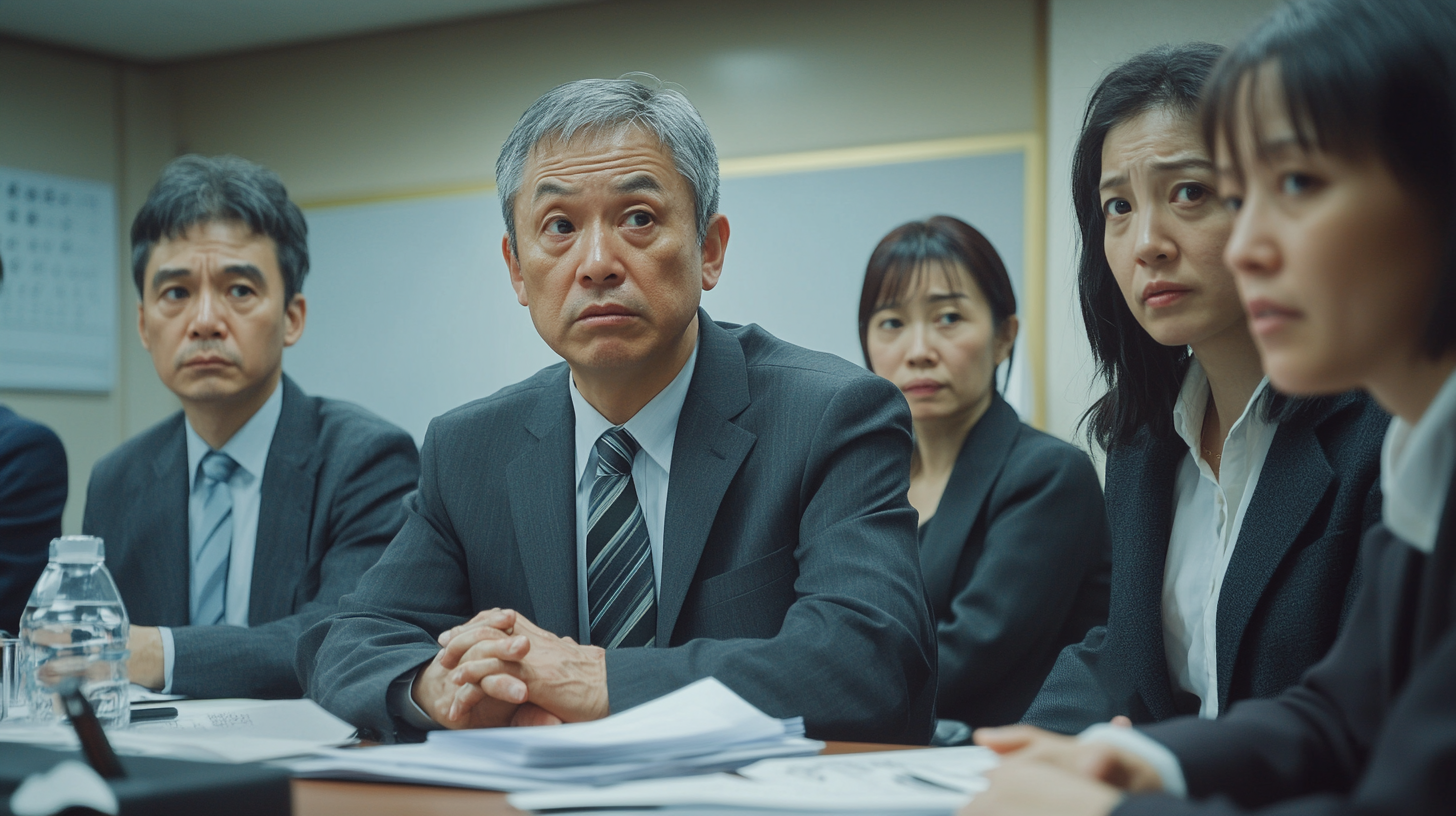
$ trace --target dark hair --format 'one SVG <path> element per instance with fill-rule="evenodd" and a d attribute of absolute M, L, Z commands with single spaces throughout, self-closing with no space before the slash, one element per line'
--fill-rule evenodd
<path fill-rule="evenodd" d="M 168 163 L 133 222 L 131 230 L 133 276 L 139 296 L 144 294 L 144 274 L 152 249 L 162 238 L 175 239 L 184 235 L 188 229 L 199 224 L 234 221 L 247 225 L 254 233 L 272 238 L 277 248 L 277 257 L 285 288 L 285 305 L 302 290 L 303 281 L 309 270 L 306 221 L 298 207 L 290 200 L 283 184 L 274 171 L 235 156 L 208 157 L 190 154 Z"/>
<path fill-rule="evenodd" d="M 917 276 L 928 264 L 945 264 L 966 269 L 985 297 L 991 310 L 994 329 L 999 330 L 1007 318 L 1017 313 L 1015 295 L 1005 265 L 993 246 L 981 232 L 965 222 L 950 216 L 938 215 L 923 221 L 910 222 L 897 227 L 883 238 L 872 253 L 866 269 L 859 306 L 859 336 L 867 367 L 870 367 L 867 341 L 870 319 L 876 311 L 898 300 L 915 285 Z"/>
<path fill-rule="evenodd" d="M 1143 427 L 1161 439 L 1172 433 L 1172 413 L 1191 354 L 1186 346 L 1165 346 L 1150 337 L 1127 306 L 1107 260 L 1104 247 L 1105 221 L 1099 194 L 1102 150 L 1107 134 L 1112 128 L 1151 110 L 1168 109 L 1193 119 L 1197 115 L 1201 86 L 1223 52 L 1222 46 L 1196 42 L 1175 46 L 1164 45 L 1138 55 L 1111 69 L 1092 91 L 1072 161 L 1072 197 L 1080 234 L 1078 281 L 1080 305 L 1098 375 L 1107 383 L 1108 390 L 1084 415 L 1089 437 L 1103 447 L 1130 442 Z"/>
<path fill-rule="evenodd" d="M 1427 353 L 1438 357 L 1456 343 L 1456 210 L 1450 191 L 1456 183 L 1456 4 L 1446 0 L 1303 0 L 1279 7 L 1219 63 L 1208 84 L 1202 125 L 1211 150 L 1220 135 L 1231 146 L 1242 105 L 1243 120 L 1256 127 L 1257 85 L 1244 83 L 1266 68 L 1277 69 L 1285 106 L 1301 147 L 1307 151 L 1317 148 L 1355 159 L 1377 154 L 1402 186 L 1438 213 L 1446 242 L 1440 279 L 1421 338 Z M 1234 155 L 1234 171 L 1242 172 Z"/>

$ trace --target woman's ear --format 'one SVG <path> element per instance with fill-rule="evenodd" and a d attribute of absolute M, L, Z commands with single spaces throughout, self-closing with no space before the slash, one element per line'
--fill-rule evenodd
<path fill-rule="evenodd" d="M 1019 318 L 1013 314 L 1005 318 L 996 330 L 993 344 L 995 365 L 999 366 L 1008 359 L 1014 346 L 1016 338 L 1019 332 Z"/>

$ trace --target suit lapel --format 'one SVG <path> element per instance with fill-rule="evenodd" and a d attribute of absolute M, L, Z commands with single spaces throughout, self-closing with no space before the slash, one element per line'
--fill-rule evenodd
<path fill-rule="evenodd" d="M 141 593 L 125 598 L 131 618 L 155 625 L 185 625 L 189 624 L 190 549 L 189 499 L 191 486 L 187 457 L 186 434 L 182 415 L 177 413 L 175 431 L 169 434 L 165 445 L 153 461 L 155 479 L 151 484 L 139 487 L 143 497 L 136 507 L 148 509 L 132 548 L 135 565 L 128 568 L 142 579 L 138 584 L 153 587 L 155 591 Z"/>
<path fill-rule="evenodd" d="M 746 361 L 739 343 L 700 309 L 698 359 L 678 423 L 673 451 L 663 537 L 663 561 L 659 593 L 657 645 L 667 646 L 723 498 L 757 437 L 729 421 L 744 410 L 750 402 Z"/>
<path fill-rule="evenodd" d="M 318 419 L 304 393 L 285 375 L 280 385 L 284 389 L 279 420 L 270 444 L 263 477 L 255 544 L 248 616 L 250 625 L 257 625 L 284 617 L 294 612 L 294 593 L 309 563 L 310 531 L 318 470 L 321 464 L 317 456 Z"/>
<path fill-rule="evenodd" d="M 562 364 L 559 379 L 543 392 L 540 403 L 525 424 L 534 441 L 528 441 L 522 453 L 506 466 L 506 482 L 513 524 L 531 601 L 533 622 L 549 631 L 581 639 L 577 587 L 574 417 L 568 385 L 569 369 Z"/>
<path fill-rule="evenodd" d="M 1251 497 L 1220 591 L 1216 622 L 1219 711 L 1226 710 L 1231 680 L 1243 636 L 1257 606 L 1272 577 L 1336 478 L 1317 436 L 1316 427 L 1329 413 L 1315 421 L 1296 426 L 1286 422 L 1278 427 Z M 1331 408 L 1337 411 L 1343 402 Z"/>
<path fill-rule="evenodd" d="M 1118 474 L 1127 474 L 1126 485 L 1137 487 L 1125 495 L 1115 486 L 1116 476 L 1108 474 L 1109 498 L 1117 494 L 1118 508 L 1109 503 L 1109 517 L 1120 519 L 1118 532 L 1124 536 L 1121 549 L 1115 546 L 1113 593 L 1126 592 L 1127 617 L 1110 623 L 1109 637 L 1126 638 L 1133 663 L 1128 679 L 1155 719 L 1165 719 L 1177 713 L 1165 652 L 1162 619 L 1162 592 L 1167 549 L 1170 542 L 1177 470 L 1188 449 L 1177 437 L 1166 440 L 1150 440 L 1128 452 L 1127 468 L 1118 468 Z M 1130 585 L 1122 588 L 1115 575 L 1122 571 Z M 1117 554 L 1126 553 L 1122 564 L 1115 563 Z M 1115 596 L 1114 609 L 1120 604 Z"/>
<path fill-rule="evenodd" d="M 1005 465 L 1018 433 L 1020 422 L 1013 409 L 997 393 L 986 412 L 971 430 L 963 444 L 937 510 L 927 526 L 920 556 L 928 596 L 937 614 L 944 612 L 950 603 L 951 586 L 972 528 Z"/>

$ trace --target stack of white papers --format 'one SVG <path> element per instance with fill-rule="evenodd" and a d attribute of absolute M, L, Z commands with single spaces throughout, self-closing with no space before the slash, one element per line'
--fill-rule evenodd
<path fill-rule="evenodd" d="M 322 749 L 353 743 L 356 729 L 307 699 L 287 700 L 218 699 L 214 700 L 180 700 L 170 704 L 179 710 L 175 719 L 134 723 L 126 728 L 106 732 L 117 753 L 222 762 L 252 762 L 312 754 Z M 25 743 L 72 750 L 79 746 L 74 730 L 66 723 L 36 724 L 6 720 L 0 727 L 0 741 Z"/>
<path fill-rule="evenodd" d="M 950 816 L 985 786 L 984 772 L 999 763 L 995 755 L 983 747 L 893 751 L 806 758 L 766 760 L 739 770 L 739 775 L 720 774 L 690 779 L 667 779 L 631 782 L 604 789 L 563 789 L 513 794 L 508 801 L 523 810 L 583 813 L 610 807 L 613 816 L 641 811 L 659 816 L 714 813 L 729 814 L 898 814 L 902 816 Z"/>
<path fill-rule="evenodd" d="M 534 790 L 563 785 L 604 785 L 628 780 L 732 770 L 765 758 L 814 755 L 824 744 L 803 738 L 802 718 L 779 720 L 763 714 L 715 679 L 709 677 L 656 700 L 598 721 L 547 727 L 489 729 L 431 733 L 426 744 L 328 752 L 318 758 L 293 761 L 287 766 L 300 777 L 408 782 L 512 791 Z"/>

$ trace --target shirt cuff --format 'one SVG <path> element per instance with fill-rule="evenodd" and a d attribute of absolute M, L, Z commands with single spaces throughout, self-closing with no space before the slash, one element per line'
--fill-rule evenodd
<path fill-rule="evenodd" d="M 1187 799 L 1186 781 L 1179 760 L 1166 746 L 1131 727 L 1117 726 L 1107 723 L 1099 723 L 1089 727 L 1078 736 L 1078 741 L 1107 744 L 1132 754 L 1147 762 L 1160 777 L 1165 793 Z"/>
<path fill-rule="evenodd" d="M 175 646 L 171 627 L 158 627 L 160 637 L 162 645 L 163 659 L 163 685 L 159 692 L 165 694 L 172 694 L 172 690 L 175 659 Z"/>
<path fill-rule="evenodd" d="M 392 683 L 388 692 L 388 703 L 393 712 L 411 726 L 422 731 L 439 730 L 443 727 L 435 722 L 413 699 L 411 691 L 414 680 L 418 674 L 418 670 L 403 675 Z"/>

